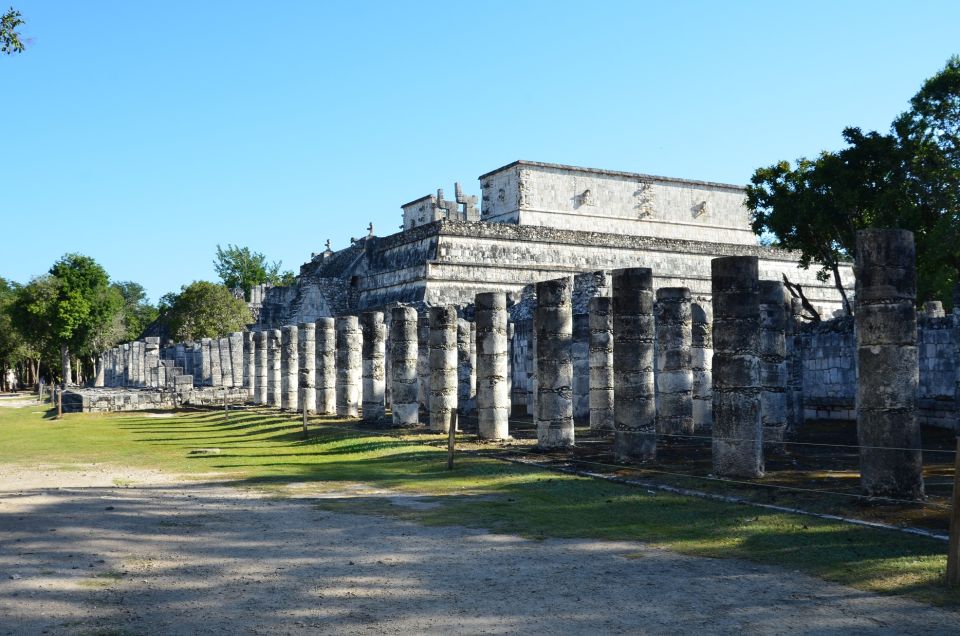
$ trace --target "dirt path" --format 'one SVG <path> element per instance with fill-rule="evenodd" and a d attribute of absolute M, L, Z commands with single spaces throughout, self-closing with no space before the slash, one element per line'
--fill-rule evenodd
<path fill-rule="evenodd" d="M 790 572 L 737 561 L 686 557 L 636 544 L 578 540 L 534 541 L 461 528 L 429 528 L 384 518 L 320 511 L 305 496 L 277 499 L 216 484 L 183 483 L 161 474 L 97 466 L 78 471 L 0 469 L 0 634 L 95 634 L 520 633 L 580 634 L 589 633 L 946 633 L 956 630 L 959 614 L 910 602 L 863 593 Z M 344 497 L 363 496 L 363 489 L 343 489 Z"/>

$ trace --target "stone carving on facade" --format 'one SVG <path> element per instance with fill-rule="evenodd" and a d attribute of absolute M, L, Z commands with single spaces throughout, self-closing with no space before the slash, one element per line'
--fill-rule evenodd
<path fill-rule="evenodd" d="M 478 200 L 477 196 L 473 195 L 464 195 L 460 182 L 455 182 L 455 199 L 456 203 L 463 206 L 461 219 L 468 221 L 472 221 L 479 220 L 479 214 L 476 207 Z"/>
<path fill-rule="evenodd" d="M 693 217 L 698 218 L 702 216 L 706 216 L 709 212 L 709 203 L 705 200 L 695 205 L 693 209 Z"/>
<path fill-rule="evenodd" d="M 643 219 L 653 216 L 654 208 L 653 209 L 654 199 L 652 185 L 648 182 L 639 180 L 637 188 L 634 193 L 635 203 L 634 208 L 637 210 L 638 218 Z"/>
<path fill-rule="evenodd" d="M 531 203 L 531 198 L 533 193 L 528 174 L 526 170 L 520 170 L 518 173 L 518 208 L 522 209 L 528 207 Z"/>
<path fill-rule="evenodd" d="M 580 194 L 575 197 L 577 203 L 577 207 L 584 206 L 590 206 L 594 205 L 594 196 L 591 189 L 587 188 Z"/>
<path fill-rule="evenodd" d="M 455 219 L 458 207 L 456 201 L 445 200 L 443 189 L 437 189 L 437 200 L 436 205 L 438 209 L 443 211 L 438 218 L 451 219 Z"/>

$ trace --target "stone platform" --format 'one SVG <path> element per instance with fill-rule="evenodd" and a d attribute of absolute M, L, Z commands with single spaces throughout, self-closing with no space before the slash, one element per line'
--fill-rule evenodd
<path fill-rule="evenodd" d="M 99 413 L 156 410 L 167 410 L 185 406 L 223 406 L 225 398 L 229 405 L 239 405 L 249 401 L 249 392 L 244 388 L 206 387 L 195 387 L 178 390 L 147 388 L 116 388 L 81 388 L 64 390 L 62 402 L 64 413 Z"/>

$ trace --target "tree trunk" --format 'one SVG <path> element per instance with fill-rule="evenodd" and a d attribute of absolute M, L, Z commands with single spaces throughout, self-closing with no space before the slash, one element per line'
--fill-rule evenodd
<path fill-rule="evenodd" d="M 68 347 L 66 343 L 62 343 L 60 347 L 61 367 L 62 386 L 65 387 L 71 382 L 72 377 L 71 360 Z"/>
<path fill-rule="evenodd" d="M 785 274 L 782 274 L 783 280 L 785 286 L 794 298 L 799 298 L 803 307 L 809 314 L 808 319 L 814 322 L 820 322 L 821 318 L 818 311 L 813 306 L 806 297 L 800 284 L 791 283 L 788 279 Z"/>
<path fill-rule="evenodd" d="M 853 315 L 852 308 L 841 280 L 838 264 L 834 263 L 831 267 L 833 274 L 835 285 L 841 296 L 845 313 L 848 317 Z"/>

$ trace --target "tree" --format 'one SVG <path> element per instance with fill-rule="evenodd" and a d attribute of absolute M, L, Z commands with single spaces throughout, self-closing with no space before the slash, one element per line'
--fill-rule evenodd
<path fill-rule="evenodd" d="M 249 309 L 244 301 L 235 297 L 226 286 L 204 281 L 196 281 L 182 288 L 181 292 L 174 297 L 167 295 L 163 298 L 161 303 L 164 308 L 163 318 L 171 334 L 178 340 L 196 340 L 207 337 L 212 338 L 221 337 L 229 333 L 243 330 L 245 326 L 253 322 Z"/>
<path fill-rule="evenodd" d="M 824 152 L 814 160 L 800 158 L 795 167 L 784 161 L 755 171 L 747 190 L 747 207 L 751 210 L 753 230 L 759 235 L 773 234 L 775 245 L 800 252 L 799 264 L 805 268 L 817 263 L 819 280 L 833 279 L 849 314 L 851 309 L 840 279 L 839 264 L 855 257 L 855 234 L 860 228 L 902 228 L 914 231 L 917 247 L 919 300 L 935 297 L 949 299 L 948 289 L 960 270 L 960 247 L 957 242 L 960 225 L 957 203 L 960 180 L 957 158 L 958 98 L 960 94 L 960 61 L 954 57 L 938 75 L 928 81 L 911 102 L 911 108 L 894 122 L 890 134 L 864 133 L 859 128 L 846 128 L 842 135 L 848 146 L 837 152 Z"/>
<path fill-rule="evenodd" d="M 157 308 L 148 302 L 144 287 L 138 283 L 130 281 L 112 282 L 112 286 L 123 296 L 122 316 L 123 320 L 123 340 L 135 340 L 139 338 L 147 326 L 157 319 L 159 314 Z"/>
<path fill-rule="evenodd" d="M 276 285 L 290 284 L 294 277 L 293 273 L 289 271 L 281 272 L 281 262 L 267 263 L 266 258 L 262 253 L 252 251 L 247 247 L 240 247 L 228 244 L 226 249 L 222 249 L 218 243 L 214 266 L 218 275 L 228 289 L 241 289 L 244 295 L 244 299 L 249 301 L 251 290 L 254 286 L 265 283 Z"/>
<path fill-rule="evenodd" d="M 18 28 L 25 24 L 21 17 L 20 13 L 11 7 L 7 12 L 0 17 L 0 53 L 9 54 L 22 52 L 24 48 Z"/>
<path fill-rule="evenodd" d="M 54 317 L 57 300 L 59 282 L 51 274 L 33 278 L 28 284 L 16 289 L 14 297 L 9 307 L 9 311 L 14 329 L 21 334 L 36 363 L 34 370 L 35 376 L 39 376 L 41 364 L 45 365 L 52 371 L 59 366 L 59 352 L 54 335 Z"/>

